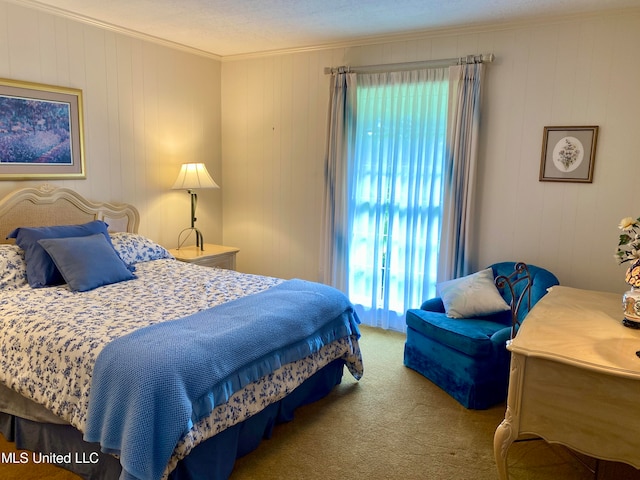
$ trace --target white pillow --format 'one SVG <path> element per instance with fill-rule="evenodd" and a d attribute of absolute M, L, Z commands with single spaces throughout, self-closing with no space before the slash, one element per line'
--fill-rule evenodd
<path fill-rule="evenodd" d="M 447 316 L 451 318 L 465 318 L 488 315 L 511 309 L 505 301 L 495 285 L 491 267 L 476 273 L 463 277 L 439 283 L 436 287 L 436 292 L 443 302 Z"/>

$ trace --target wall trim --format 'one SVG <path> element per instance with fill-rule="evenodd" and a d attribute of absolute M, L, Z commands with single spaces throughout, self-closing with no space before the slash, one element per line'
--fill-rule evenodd
<path fill-rule="evenodd" d="M 243 54 L 220 55 L 147 34 L 71 12 L 61 8 L 43 4 L 35 0 L 4 0 L 7 2 L 36 9 L 51 14 L 64 17 L 104 29 L 186 52 L 224 62 L 252 59 L 258 58 L 343 48 L 350 48 L 378 44 L 427 39 L 453 35 L 476 34 L 544 25 L 549 25 L 572 22 L 592 18 L 598 18 L 603 15 L 640 15 L 640 7 L 631 7 L 619 9 L 606 9 L 594 12 L 579 13 L 563 15 L 533 17 L 522 20 L 453 26 L 423 30 L 416 30 L 393 34 L 378 35 L 292 48 L 260 51 Z"/>

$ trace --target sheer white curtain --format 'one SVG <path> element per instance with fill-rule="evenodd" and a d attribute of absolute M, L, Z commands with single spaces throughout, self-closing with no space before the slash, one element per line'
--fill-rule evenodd
<path fill-rule="evenodd" d="M 324 228 L 321 274 L 323 281 L 344 291 L 355 305 L 363 323 L 383 328 L 405 331 L 404 313 L 435 294 L 435 282 L 468 273 L 471 239 L 474 192 L 483 65 L 477 64 L 449 68 L 374 74 L 339 73 L 332 76 L 325 179 Z"/>
<path fill-rule="evenodd" d="M 444 184 L 444 210 L 440 249 L 440 260 L 438 280 L 446 280 L 459 277 L 471 273 L 470 263 L 473 227 L 475 190 L 479 135 L 480 113 L 484 64 L 470 64 L 450 68 L 451 101 L 449 109 L 450 118 L 448 131 L 447 150 Z"/>
<path fill-rule="evenodd" d="M 427 69 L 416 71 L 369 74 L 357 74 L 357 109 L 354 153 L 349 163 L 353 167 L 349 198 L 350 234 L 347 283 L 347 293 L 364 324 L 402 331 L 406 329 L 404 318 L 406 309 L 418 306 L 429 296 L 433 296 L 437 272 L 437 260 L 442 204 L 441 178 L 444 162 L 447 119 L 448 85 L 447 69 Z"/>

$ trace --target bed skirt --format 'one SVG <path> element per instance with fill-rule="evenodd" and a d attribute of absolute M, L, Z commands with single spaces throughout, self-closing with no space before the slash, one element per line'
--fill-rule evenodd
<path fill-rule="evenodd" d="M 194 448 L 188 456 L 178 463 L 177 467 L 169 476 L 170 480 L 220 480 L 229 479 L 236 460 L 256 449 L 263 438 L 270 438 L 275 424 L 293 420 L 295 408 L 317 401 L 325 396 L 337 385 L 341 382 L 345 363 L 341 358 L 332 362 L 314 374 L 286 397 L 270 405 L 259 413 L 236 425 L 225 430 Z M 88 480 L 117 480 L 121 472 L 120 462 L 111 455 L 100 452 L 99 445 L 84 442 L 80 431 L 69 425 L 38 423 L 8 414 L 0 412 L 0 431 L 8 441 L 16 442 L 16 448 L 47 454 L 52 453 L 70 457 L 71 463 L 55 464 L 71 471 Z"/>

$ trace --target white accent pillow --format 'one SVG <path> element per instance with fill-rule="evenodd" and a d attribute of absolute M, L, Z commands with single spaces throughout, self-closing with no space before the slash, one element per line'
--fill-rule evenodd
<path fill-rule="evenodd" d="M 439 283 L 436 287 L 436 292 L 443 302 L 447 316 L 451 318 L 465 318 L 488 315 L 509 310 L 510 306 L 506 303 L 495 285 L 492 269 L 490 267 L 476 273 L 463 277 Z"/>

